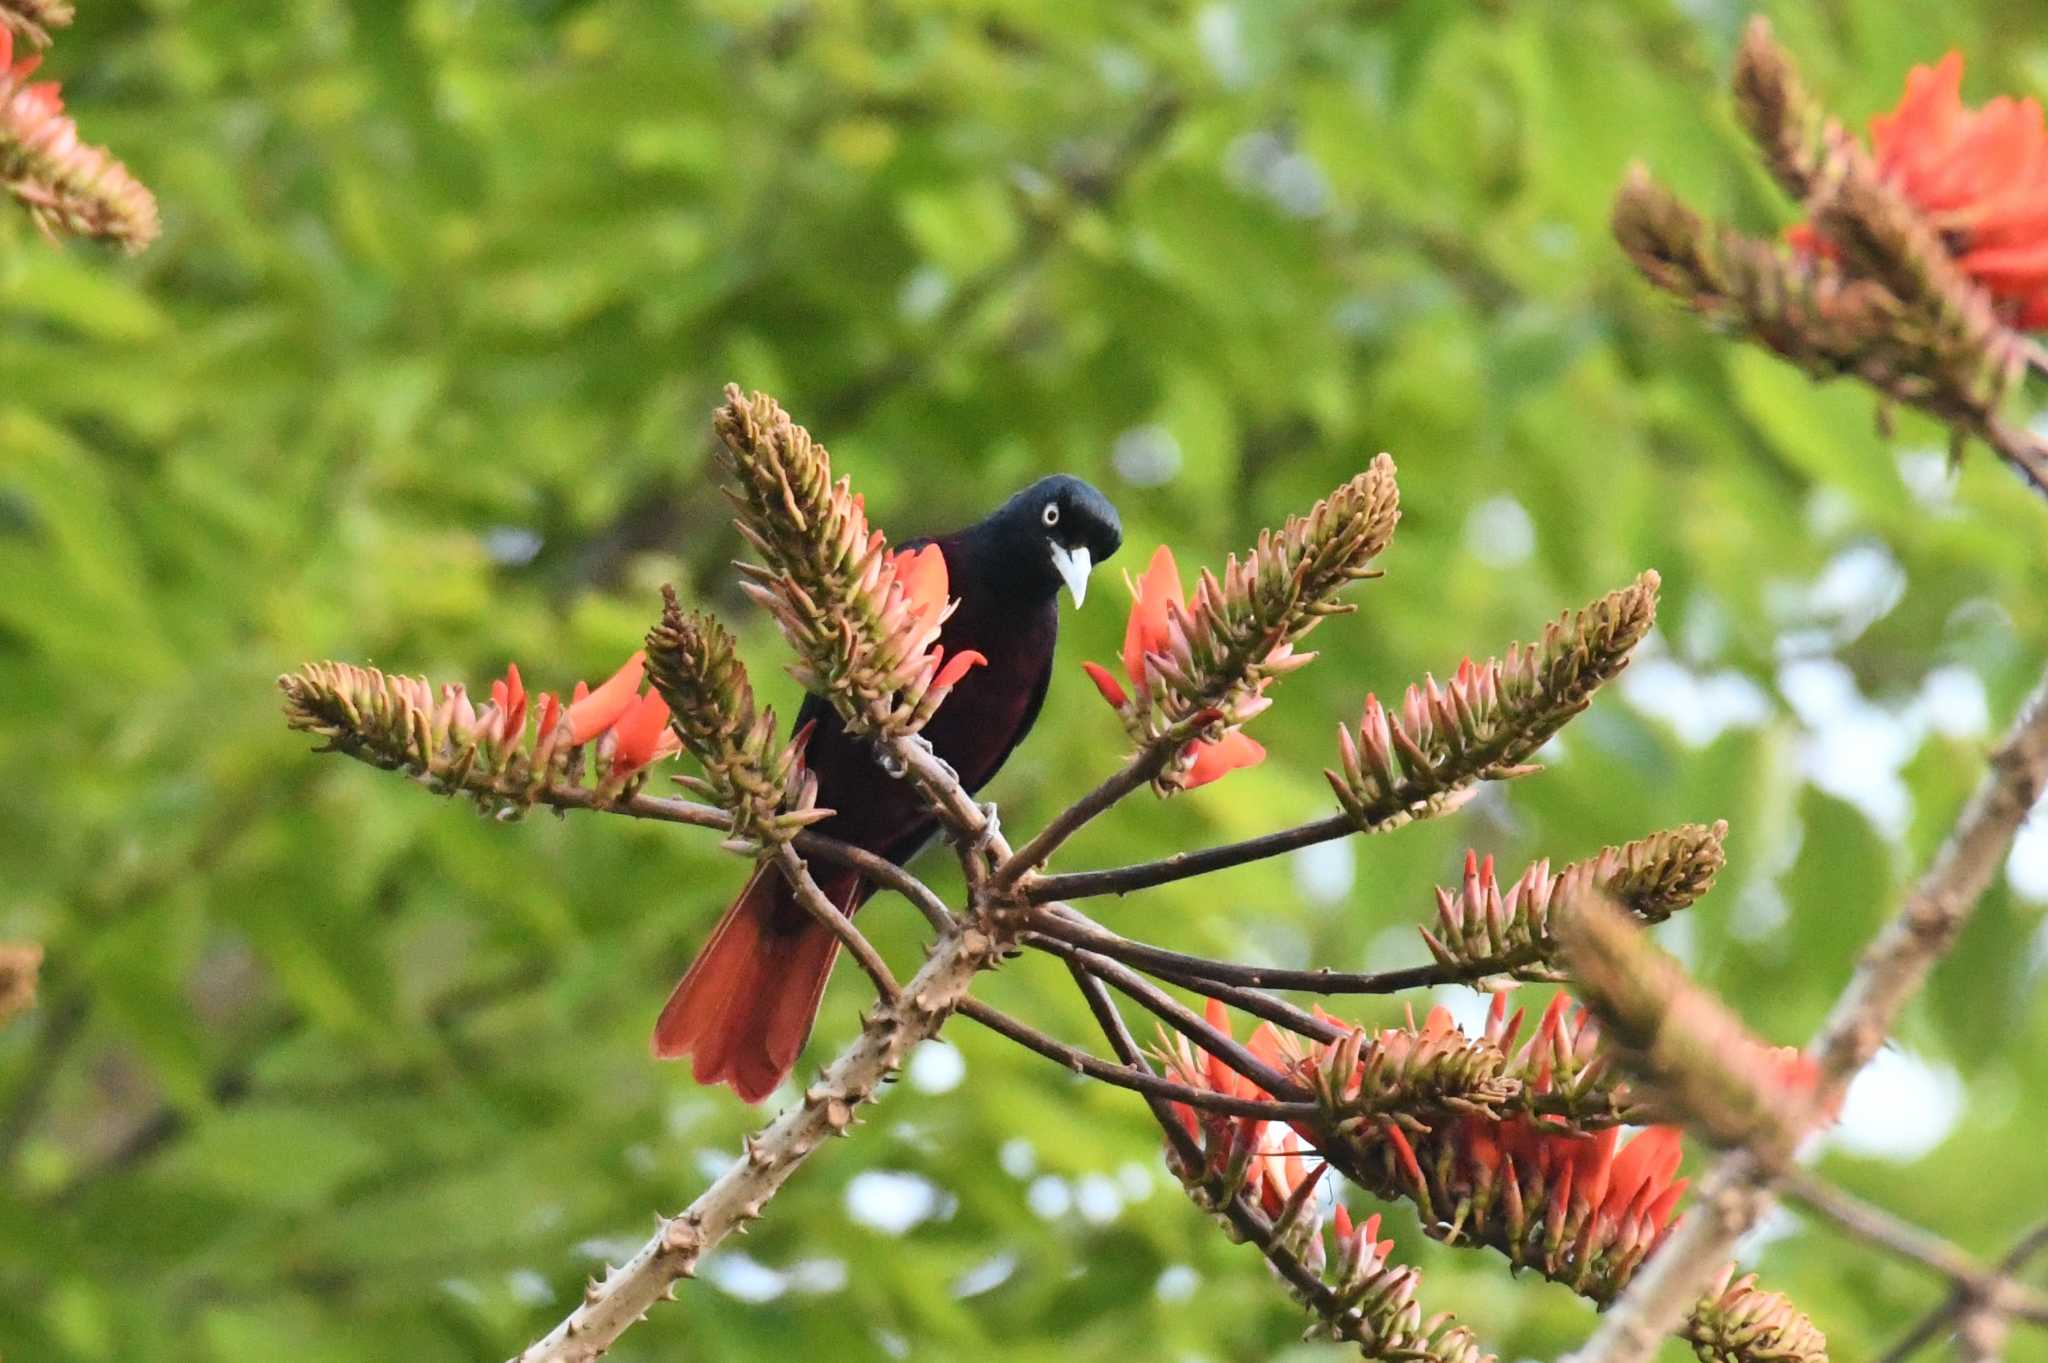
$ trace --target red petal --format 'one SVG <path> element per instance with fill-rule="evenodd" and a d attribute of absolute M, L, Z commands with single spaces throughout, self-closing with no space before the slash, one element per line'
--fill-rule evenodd
<path fill-rule="evenodd" d="M 611 730 L 614 740 L 613 775 L 627 774 L 648 765 L 659 755 L 659 747 L 670 716 L 669 708 L 659 692 L 650 691 L 636 698 Z"/>
<path fill-rule="evenodd" d="M 893 557 L 896 579 L 912 611 L 921 616 L 934 613 L 943 608 L 949 598 L 949 574 L 943 552 L 937 544 L 929 544 L 918 549 L 898 551 Z"/>
<path fill-rule="evenodd" d="M 1144 685 L 1144 654 L 1164 650 L 1169 638 L 1169 611 L 1184 601 L 1181 578 L 1171 550 L 1162 544 L 1155 551 L 1146 571 L 1133 585 L 1134 599 L 1128 622 L 1122 658 L 1126 676 L 1140 686 Z"/>
<path fill-rule="evenodd" d="M 986 664 L 988 660 L 982 653 L 974 650 L 962 650 L 941 666 L 934 679 L 933 686 L 938 689 L 945 689 L 956 685 L 972 668 Z M 943 657 L 945 652 L 941 648 L 936 656 Z"/>
<path fill-rule="evenodd" d="M 1127 693 L 1112 674 L 1105 668 L 1093 662 L 1083 662 L 1082 667 L 1101 695 L 1113 707 L 1120 710 L 1128 703 Z"/>
<path fill-rule="evenodd" d="M 1399 1126 L 1389 1122 L 1382 1128 L 1395 1149 L 1401 1167 L 1417 1189 L 1425 1188 L 1426 1184 L 1412 1146 Z"/>
<path fill-rule="evenodd" d="M 1262 1022 L 1252 1033 L 1247 1043 L 1247 1048 L 1251 1054 L 1275 1070 L 1285 1071 L 1291 1066 L 1283 1051 L 1279 1031 L 1271 1022 Z"/>
<path fill-rule="evenodd" d="M 583 744 L 611 729 L 636 701 L 645 666 L 645 651 L 636 651 L 614 675 L 594 690 L 574 701 L 568 711 L 571 743 Z"/>
<path fill-rule="evenodd" d="M 1472 1163 L 1489 1171 L 1499 1171 L 1501 1160 L 1501 1148 L 1496 1136 L 1497 1129 L 1494 1123 L 1482 1118 L 1469 1115 L 1461 1119 L 1457 1132 L 1463 1152 Z"/>
<path fill-rule="evenodd" d="M 1234 730 L 1215 742 L 1199 742 L 1194 745 L 1194 760 L 1185 780 L 1185 788 L 1191 790 L 1220 778 L 1235 770 L 1256 765 L 1265 759 L 1266 749 L 1240 731 Z"/>

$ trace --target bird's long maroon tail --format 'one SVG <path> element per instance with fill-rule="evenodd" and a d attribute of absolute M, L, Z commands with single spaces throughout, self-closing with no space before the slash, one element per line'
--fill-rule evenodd
<path fill-rule="evenodd" d="M 727 1082 L 742 1099 L 755 1103 L 767 1097 L 791 1071 L 813 1025 L 839 946 L 838 936 L 804 912 L 775 866 L 763 865 L 723 916 L 666 1003 L 653 1032 L 653 1049 L 659 1059 L 693 1055 L 692 1075 L 700 1084 Z M 851 915 L 864 885 L 857 873 L 819 876 L 820 887 L 835 906 Z"/>

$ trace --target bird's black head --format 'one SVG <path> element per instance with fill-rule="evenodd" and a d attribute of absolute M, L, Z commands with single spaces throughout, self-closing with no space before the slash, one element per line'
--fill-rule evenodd
<path fill-rule="evenodd" d="M 1055 475 L 1037 481 L 1008 500 L 972 532 L 984 550 L 991 574 L 1013 590 L 1051 597 L 1065 584 L 1078 606 L 1084 598 L 1090 569 L 1115 553 L 1123 540 L 1119 515 L 1107 499 L 1090 484 L 1069 475 Z"/>

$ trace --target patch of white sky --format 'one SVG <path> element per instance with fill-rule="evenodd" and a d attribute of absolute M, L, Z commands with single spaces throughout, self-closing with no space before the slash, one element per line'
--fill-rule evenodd
<path fill-rule="evenodd" d="M 1666 723 L 1688 746 L 1705 746 L 1732 729 L 1759 728 L 1785 709 L 1798 723 L 1801 772 L 1814 786 L 1852 805 L 1891 838 L 1902 835 L 1914 810 L 1902 771 L 1930 734 L 1965 741 L 1985 737 L 1992 723 L 1983 683 L 1969 667 L 1953 664 L 1934 668 L 1911 696 L 1875 700 L 1863 694 L 1852 671 L 1834 654 L 1894 608 L 1905 590 L 1905 573 L 1894 557 L 1878 543 L 1859 543 L 1838 552 L 1812 582 L 1777 584 L 1766 592 L 1769 609 L 1782 624 L 1777 672 L 1771 692 L 1736 669 L 1713 666 L 1728 632 L 1721 609 L 1708 598 L 1696 597 L 1676 648 L 1654 633 L 1618 685 L 1634 709 Z M 2020 832 L 2006 869 L 2012 889 L 2031 902 L 2048 902 L 2048 819 L 2035 818 Z M 1915 496 L 1936 497 L 1946 489 L 1919 463 L 1901 462 L 1922 475 Z M 1834 499 L 1819 497 L 1810 520 L 1825 524 L 1838 518 Z"/>

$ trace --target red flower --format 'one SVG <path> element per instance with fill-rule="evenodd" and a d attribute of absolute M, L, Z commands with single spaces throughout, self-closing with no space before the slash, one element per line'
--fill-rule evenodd
<path fill-rule="evenodd" d="M 1601 1301 L 1610 1296 L 1668 1231 L 1686 1182 L 1677 1178 L 1681 1135 L 1676 1127 L 1646 1127 L 1623 1143 L 1621 1127 L 1579 1132 L 1555 1115 L 1491 1115 L 1473 1110 L 1437 1127 L 1407 1128 L 1390 1121 L 1360 1131 L 1352 1139 L 1384 1145 L 1384 1193 L 1409 1195 L 1423 1211 L 1425 1222 L 1457 1212 L 1465 1238 L 1492 1246 Z M 1533 1036 L 1513 1050 L 1523 1014 L 1508 1014 L 1506 994 L 1496 994 L 1480 1038 L 1466 1039 L 1443 1008 L 1432 1009 L 1421 1026 L 1380 1030 L 1355 1029 L 1363 1040 L 1314 1045 L 1293 1069 L 1312 1087 L 1343 1097 L 1357 1094 L 1366 1070 L 1425 1072 L 1432 1063 L 1458 1060 L 1461 1048 L 1483 1044 L 1503 1055 L 1529 1095 L 1556 1094 L 1597 1066 L 1595 1026 L 1561 992 L 1552 1000 Z"/>
<path fill-rule="evenodd" d="M 593 691 L 579 680 L 566 707 L 551 693 L 541 693 L 537 710 L 535 763 L 544 763 L 558 747 L 599 742 L 598 752 L 610 779 L 623 781 L 650 764 L 680 751 L 680 738 L 669 728 L 669 708 L 659 693 L 639 690 L 645 674 L 645 653 L 636 651 L 613 675 Z M 491 683 L 491 703 L 472 715 L 460 688 L 449 688 L 450 711 L 464 729 L 473 728 L 479 739 L 501 748 L 518 746 L 524 739 L 529 698 L 516 664 L 509 664 L 505 678 Z"/>
<path fill-rule="evenodd" d="M 1303 1209 L 1310 1225 L 1319 1224 L 1321 1213 L 1309 1203 L 1328 1167 L 1302 1134 L 1284 1123 L 1201 1111 L 1176 1101 L 1171 1108 L 1190 1134 L 1204 1149 L 1206 1169 L 1181 1172 L 1192 1179 L 1227 1174 L 1234 1166 L 1243 1168 L 1244 1187 L 1268 1218 L 1280 1218 L 1292 1203 Z M 1169 1076 L 1204 1091 L 1245 1098 L 1268 1098 L 1261 1088 L 1178 1033 L 1168 1042 L 1165 1058 Z M 1377 1273 L 1385 1264 L 1394 1242 L 1377 1238 L 1382 1218 L 1377 1213 L 1356 1224 L 1342 1203 L 1333 1199 L 1328 1225 L 1335 1262 L 1359 1276 Z M 1277 1069 L 1290 1069 L 1299 1059 L 1300 1046 L 1269 1023 L 1260 1023 L 1245 1044 L 1255 1057 Z M 1304 1260 L 1318 1273 L 1331 1260 L 1320 1231 L 1307 1241 Z M 1218 1000 L 1205 1002 L 1205 1021 L 1228 1036 L 1231 1030 L 1228 1012 Z"/>
<path fill-rule="evenodd" d="M 1960 94 L 1964 58 L 1953 51 L 1934 66 L 1917 66 L 1908 74 L 1903 98 L 1893 111 L 1873 117 L 1870 126 L 1872 148 L 1879 173 L 1939 231 L 1962 271 L 1990 292 L 2017 327 L 2032 329 L 2048 326 L 2048 128 L 2037 100 L 1997 96 L 1979 109 L 1964 108 Z M 1803 224 L 1790 234 L 1794 246 L 1824 254 L 1830 248 Z"/>
<path fill-rule="evenodd" d="M 1132 584 L 1133 598 L 1121 659 L 1125 674 L 1143 696 L 1149 696 L 1154 677 L 1159 675 L 1158 659 L 1169 658 L 1183 639 L 1184 623 L 1191 601 L 1186 597 L 1175 559 L 1167 545 L 1158 546 L 1145 572 Z M 1194 789 L 1238 769 L 1259 764 L 1267 754 L 1263 746 L 1234 728 L 1218 740 L 1198 740 L 1189 747 L 1190 764 L 1181 783 L 1184 789 Z M 1084 662 L 1083 669 L 1107 702 L 1127 716 L 1131 699 L 1112 673 L 1095 662 Z"/>
<path fill-rule="evenodd" d="M 580 681 L 573 699 L 566 712 L 569 725 L 569 741 L 574 744 L 586 743 L 613 728 L 636 701 L 645 668 L 645 651 L 636 651 L 618 671 L 593 691 L 588 691 Z"/>
<path fill-rule="evenodd" d="M 933 638 L 951 611 L 949 574 L 943 551 L 934 543 L 919 548 L 899 550 L 892 556 L 896 585 L 901 588 L 903 604 L 913 624 Z M 957 684 L 975 666 L 986 665 L 987 658 L 977 650 L 962 650 L 946 661 L 946 649 L 935 644 L 924 660 L 932 672 L 931 689 L 943 691 Z"/>
<path fill-rule="evenodd" d="M 669 727 L 670 710 L 663 697 L 651 690 L 634 700 L 612 729 L 612 773 L 614 777 L 627 776 L 680 749 L 680 740 Z"/>
<path fill-rule="evenodd" d="M 1306 1159 L 1311 1147 L 1288 1125 L 1251 1117 L 1220 1114 L 1175 1102 L 1172 1109 L 1192 1136 L 1202 1143 L 1212 1172 L 1222 1172 L 1237 1156 L 1250 1159 L 1246 1185 L 1269 1215 L 1278 1213 L 1306 1180 L 1321 1177 L 1320 1160 L 1312 1172 Z M 1219 1095 L 1259 1100 L 1270 1096 L 1256 1084 L 1180 1034 L 1172 1036 L 1165 1057 L 1168 1074 L 1181 1082 Z M 1281 1034 L 1269 1023 L 1260 1023 L 1245 1045 L 1255 1057 L 1278 1070 L 1289 1067 Z M 1228 1014 L 1221 1002 L 1210 998 L 1205 1005 L 1205 1021 L 1227 1036 L 1232 1031 Z"/>

